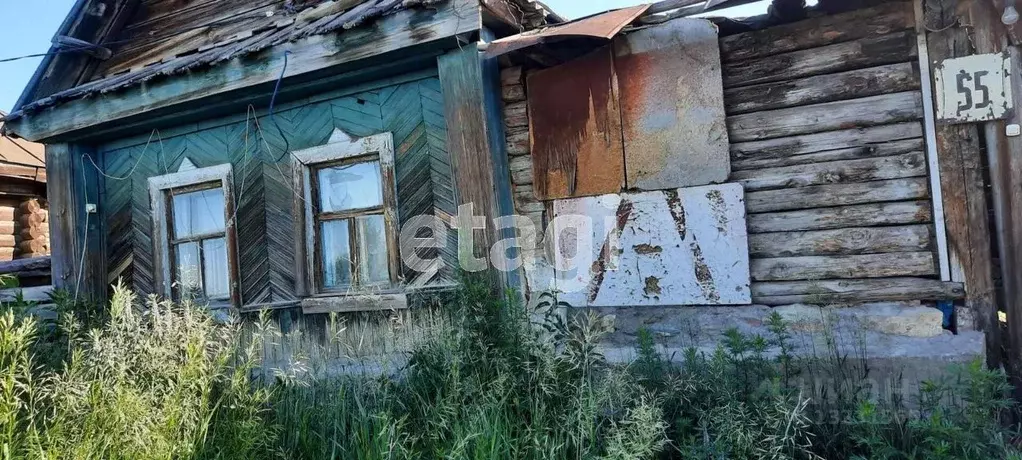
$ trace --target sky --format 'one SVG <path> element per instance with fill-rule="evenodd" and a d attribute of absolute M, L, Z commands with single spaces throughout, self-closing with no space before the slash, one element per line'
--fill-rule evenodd
<path fill-rule="evenodd" d="M 51 39 L 75 0 L 0 0 L 0 30 L 6 38 L 0 42 L 0 59 L 47 52 Z M 10 111 L 42 58 L 32 58 L 8 62 L 0 62 L 0 111 Z M 568 18 L 575 18 L 617 8 L 643 3 L 643 0 L 543 0 L 551 9 Z M 740 17 L 749 16 L 765 12 L 767 1 L 733 8 L 714 13 Z"/>

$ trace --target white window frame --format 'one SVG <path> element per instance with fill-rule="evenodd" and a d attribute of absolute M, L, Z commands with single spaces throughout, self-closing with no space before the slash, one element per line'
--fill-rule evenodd
<path fill-rule="evenodd" d="M 296 170 L 296 182 L 302 182 L 302 203 L 300 207 L 303 218 L 300 232 L 303 236 L 299 253 L 304 253 L 299 279 L 305 286 L 298 289 L 308 297 L 301 302 L 306 313 L 340 312 L 395 309 L 407 308 L 407 300 L 401 288 L 403 282 L 398 241 L 397 195 L 395 173 L 395 153 L 392 133 L 387 132 L 357 139 L 353 139 L 337 129 L 327 144 L 293 152 L 300 165 Z M 388 249 L 389 286 L 354 287 L 346 292 L 323 289 L 321 278 L 319 233 L 317 222 L 317 212 L 319 196 L 313 188 L 314 175 L 319 169 L 326 168 L 349 161 L 353 164 L 362 162 L 379 161 L 383 201 L 382 209 Z M 350 248 L 353 254 L 359 249 L 354 246 Z"/>
<path fill-rule="evenodd" d="M 214 301 L 209 305 L 214 308 L 237 306 L 239 300 L 236 226 L 234 220 L 234 208 L 232 188 L 232 169 L 230 164 L 222 164 L 217 166 L 195 169 L 148 178 L 153 224 L 154 264 L 155 271 L 154 284 L 156 291 L 169 299 L 173 298 L 173 286 L 174 280 L 171 253 L 171 227 L 169 203 L 172 190 L 208 184 L 218 184 L 224 194 L 225 234 L 230 292 L 229 304 L 225 304 L 221 301 Z"/>

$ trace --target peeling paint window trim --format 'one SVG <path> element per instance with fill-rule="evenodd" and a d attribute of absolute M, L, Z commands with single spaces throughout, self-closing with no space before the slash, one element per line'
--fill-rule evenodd
<path fill-rule="evenodd" d="M 394 167 L 395 157 L 392 134 L 388 132 L 358 139 L 354 139 L 338 129 L 326 145 L 293 152 L 301 164 L 296 179 L 302 183 L 302 219 L 304 262 L 306 293 L 311 299 L 303 300 L 303 307 L 316 303 L 318 312 L 324 298 L 335 298 L 344 304 L 343 311 L 376 310 L 381 309 L 371 301 L 371 295 L 391 296 L 399 292 L 402 281 L 398 245 L 396 186 Z M 380 189 L 379 203 L 331 212 L 321 209 L 321 190 L 318 183 L 318 177 L 322 171 L 340 167 L 350 167 L 376 163 Z M 331 285 L 326 284 L 322 231 L 323 223 L 348 221 L 348 253 L 352 255 L 349 268 L 350 283 Z M 386 251 L 387 281 L 364 282 L 359 275 L 365 268 L 358 255 L 365 236 L 355 223 L 373 217 L 382 217 L 385 236 L 385 248 L 378 248 Z M 395 302 L 395 305 L 405 306 L 407 302 Z M 356 302 L 351 300 L 360 298 L 367 300 Z"/>
<path fill-rule="evenodd" d="M 208 235 L 203 235 L 198 241 L 207 241 L 211 238 L 223 238 L 226 245 L 226 254 L 228 295 L 209 299 L 192 299 L 197 301 L 206 302 L 212 309 L 227 308 L 239 305 L 236 223 L 232 190 L 232 169 L 230 163 L 205 168 L 193 169 L 149 178 L 148 183 L 153 224 L 154 266 L 156 270 L 155 282 L 158 292 L 168 298 L 178 299 L 175 290 L 176 279 L 174 272 L 176 262 L 172 251 L 182 242 L 175 240 L 173 226 L 173 201 L 175 194 L 221 189 L 223 193 L 224 228 Z"/>

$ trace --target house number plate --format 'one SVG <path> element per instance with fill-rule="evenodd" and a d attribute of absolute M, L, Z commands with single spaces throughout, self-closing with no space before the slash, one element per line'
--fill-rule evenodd
<path fill-rule="evenodd" d="M 944 60 L 935 70 L 935 82 L 937 113 L 938 120 L 945 123 L 968 123 L 1008 118 L 1014 110 L 1010 82 L 1010 59 L 1007 53 L 968 56 Z"/>

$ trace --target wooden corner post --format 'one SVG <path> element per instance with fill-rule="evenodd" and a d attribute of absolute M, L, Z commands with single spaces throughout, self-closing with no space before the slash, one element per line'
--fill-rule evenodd
<path fill-rule="evenodd" d="M 991 248 L 991 238 L 983 154 L 978 126 L 974 124 L 940 124 L 935 127 L 935 144 L 939 154 L 937 168 L 947 236 L 951 281 L 964 283 L 967 294 L 963 309 L 958 310 L 957 325 L 960 330 L 979 330 L 985 333 L 988 365 L 997 368 L 1000 364 L 1000 340 Z M 968 56 L 974 52 L 967 28 L 958 16 L 958 0 L 916 1 L 917 21 L 920 33 L 925 33 L 928 58 L 920 64 L 927 65 L 931 79 L 944 59 Z"/>
<path fill-rule="evenodd" d="M 514 211 L 508 161 L 505 150 L 498 64 L 495 59 L 486 59 L 479 52 L 475 43 L 469 43 L 438 57 L 439 76 L 443 95 L 448 133 L 448 148 L 454 173 L 458 206 L 471 204 L 475 214 L 486 219 L 484 231 L 476 233 L 473 239 L 472 258 L 488 260 L 487 267 L 491 267 L 490 250 L 498 240 L 515 237 L 513 229 L 496 229 L 494 218 L 512 215 Z M 500 283 L 505 287 L 519 288 L 520 284 L 519 272 L 502 270 L 498 268 Z M 469 247 L 459 247 L 460 252 L 468 251 Z M 484 29 L 483 38 L 489 35 Z"/>
<path fill-rule="evenodd" d="M 51 276 L 54 289 L 66 289 L 75 299 L 101 301 L 106 298 L 106 287 L 102 243 L 102 219 L 98 212 L 102 177 L 98 172 L 90 159 L 94 154 L 88 148 L 72 144 L 51 144 L 46 146 L 47 168 L 47 192 L 50 209 L 49 216 L 51 244 Z"/>

